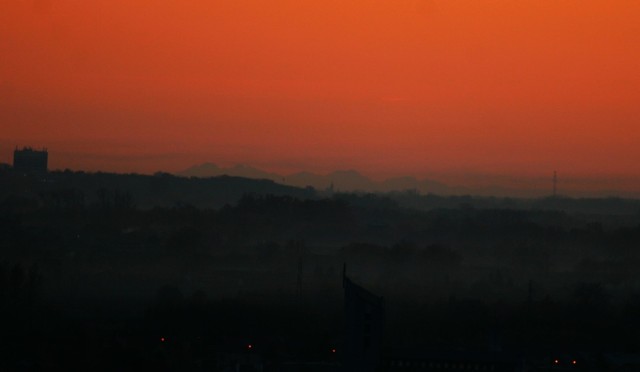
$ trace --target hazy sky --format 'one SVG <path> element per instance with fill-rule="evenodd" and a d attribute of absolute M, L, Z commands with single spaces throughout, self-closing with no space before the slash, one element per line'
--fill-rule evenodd
<path fill-rule="evenodd" d="M 371 176 L 484 173 L 534 176 L 549 175 L 556 169 L 563 174 L 588 177 L 630 177 L 640 174 L 640 1 L 612 0 L 249 0 L 1 0 L 0 9 L 0 162 L 10 162 L 12 149 L 17 145 L 48 146 L 53 168 L 150 172 L 161 170 L 175 171 L 206 160 L 225 165 L 241 162 L 276 171 L 358 169 Z"/>

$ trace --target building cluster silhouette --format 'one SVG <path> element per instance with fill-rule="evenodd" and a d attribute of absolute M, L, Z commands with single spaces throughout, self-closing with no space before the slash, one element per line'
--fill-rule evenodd
<path fill-rule="evenodd" d="M 24 147 L 21 149 L 16 148 L 14 151 L 13 168 L 15 172 L 26 174 L 43 174 L 47 172 L 48 168 L 48 152 L 46 148 L 41 150 L 34 149 L 30 147 Z"/>

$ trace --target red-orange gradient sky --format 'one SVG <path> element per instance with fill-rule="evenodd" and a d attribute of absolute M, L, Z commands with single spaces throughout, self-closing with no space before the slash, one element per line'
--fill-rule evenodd
<path fill-rule="evenodd" d="M 131 172 L 176 171 L 207 160 L 222 165 L 245 163 L 275 171 L 357 169 L 370 176 L 456 174 L 550 175 L 556 168 L 562 174 L 589 177 L 634 177 L 640 174 L 640 1 L 614 0 L 94 0 L 2 0 L 0 8 L 0 162 L 10 162 L 14 146 L 48 146 L 53 168 Z"/>

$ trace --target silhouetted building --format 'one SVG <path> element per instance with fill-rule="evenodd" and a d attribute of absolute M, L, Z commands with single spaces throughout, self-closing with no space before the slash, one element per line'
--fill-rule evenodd
<path fill-rule="evenodd" d="M 343 272 L 343 284 L 345 299 L 345 341 L 343 353 L 343 371 L 358 372 L 374 372 L 379 370 L 384 326 L 384 302 L 382 298 L 353 283 Z"/>
<path fill-rule="evenodd" d="M 26 147 L 22 149 L 15 149 L 13 167 L 15 172 L 27 174 L 43 174 L 47 172 L 48 162 L 48 153 L 46 149 L 40 150 L 35 150 L 29 147 Z"/>

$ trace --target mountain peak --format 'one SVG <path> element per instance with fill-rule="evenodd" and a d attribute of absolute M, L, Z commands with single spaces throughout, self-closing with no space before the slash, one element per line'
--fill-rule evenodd
<path fill-rule="evenodd" d="M 255 179 L 263 179 L 298 187 L 305 187 L 310 186 L 322 190 L 332 186 L 339 191 L 385 192 L 414 189 L 424 192 L 434 192 L 446 194 L 451 191 L 448 186 L 431 180 L 419 180 L 411 176 L 394 177 L 381 182 L 376 182 L 353 169 L 344 169 L 334 171 L 325 175 L 304 171 L 284 176 L 259 169 L 246 164 L 240 163 L 228 168 L 222 168 L 213 163 L 206 162 L 177 173 L 179 176 L 204 178 L 224 175 Z"/>

